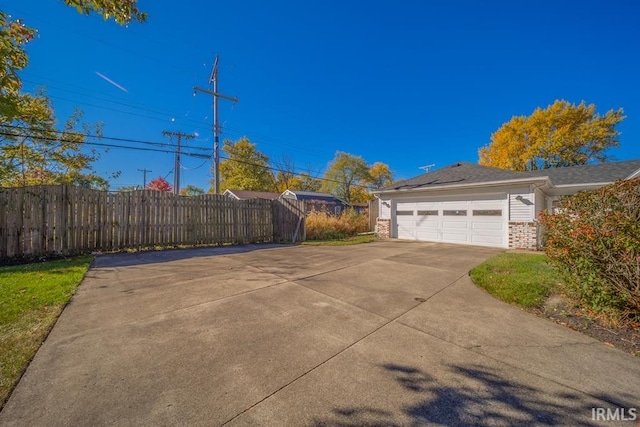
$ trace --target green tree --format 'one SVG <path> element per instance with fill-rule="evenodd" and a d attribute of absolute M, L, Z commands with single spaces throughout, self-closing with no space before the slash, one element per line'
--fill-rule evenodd
<path fill-rule="evenodd" d="M 256 144 L 250 142 L 249 138 L 243 137 L 236 141 L 225 140 L 222 149 L 227 158 L 220 162 L 220 190 L 233 189 L 260 191 L 276 191 L 275 183 L 275 179 L 270 169 L 268 156 L 262 153 L 256 149 Z"/>
<path fill-rule="evenodd" d="M 100 157 L 95 150 L 82 150 L 87 134 L 100 134 L 101 125 L 80 125 L 81 113 L 78 111 L 67 120 L 63 131 L 59 132 L 55 129 L 56 122 L 53 107 L 43 91 L 34 94 L 22 93 L 22 82 L 18 73 L 28 65 L 28 56 L 24 46 L 35 38 L 36 30 L 28 27 L 20 20 L 12 20 L 4 11 L 0 11 L 0 143 L 0 185 L 19 185 L 65 183 L 103 188 L 108 187 L 108 182 L 95 174 L 90 165 Z M 106 19 L 113 19 L 121 25 L 136 20 L 143 23 L 148 16 L 136 8 L 137 0 L 65 0 L 66 4 L 75 7 L 82 13 L 98 12 Z M 82 131 L 76 130 L 79 125 Z"/>
<path fill-rule="evenodd" d="M 17 113 L 20 105 L 24 102 L 25 95 L 21 94 L 22 83 L 17 73 L 28 65 L 28 56 L 23 46 L 35 38 L 36 31 L 34 29 L 27 27 L 19 20 L 10 20 L 8 15 L 4 12 L 0 10 L 0 115 L 3 119 L 3 122 L 10 122 Z"/>
<path fill-rule="evenodd" d="M 275 183 L 276 191 L 281 193 L 288 189 L 292 190 L 298 188 L 300 181 L 295 172 L 295 162 L 290 157 L 283 155 L 280 160 L 274 162 L 274 169 L 276 170 Z"/>
<path fill-rule="evenodd" d="M 78 12 L 87 15 L 94 12 L 102 15 L 105 20 L 113 18 L 117 23 L 122 25 L 130 23 L 132 21 L 145 22 L 148 17 L 147 13 L 140 11 L 137 7 L 138 0 L 64 0 L 65 4 L 76 8 Z"/>
<path fill-rule="evenodd" d="M 36 30 L 27 26 L 19 19 L 12 20 L 5 11 L 0 11 L 0 115 L 3 123 L 11 122 L 18 113 L 23 103 L 29 101 L 24 99 L 27 95 L 21 94 L 22 84 L 18 72 L 28 66 L 28 57 L 24 46 L 35 38 Z M 74 7 L 81 13 L 86 14 L 93 12 L 100 14 L 106 19 L 113 19 L 120 24 L 127 24 L 133 20 L 144 23 L 148 15 L 137 8 L 137 0 L 63 0 L 68 5 Z"/>
<path fill-rule="evenodd" d="M 181 189 L 179 193 L 180 195 L 185 196 L 197 196 L 205 194 L 205 192 L 203 189 L 193 185 L 187 185 L 187 186 Z"/>
<path fill-rule="evenodd" d="M 618 137 L 619 133 L 615 128 L 625 117 L 622 109 L 608 111 L 603 115 L 596 113 L 594 104 L 586 105 L 584 101 L 577 105 L 562 100 L 558 100 L 544 109 L 538 108 L 529 116 L 516 116 L 506 123 L 491 136 L 491 142 L 479 150 L 479 163 L 488 166 L 521 171 L 586 164 L 594 161 L 603 162 L 609 159 L 608 150 L 619 145 Z"/>
<path fill-rule="evenodd" d="M 100 153 L 94 149 L 87 150 L 83 146 L 87 135 L 101 136 L 101 125 L 80 124 L 82 113 L 78 110 L 66 121 L 63 131 L 56 131 L 52 108 L 47 97 L 39 95 L 34 96 L 24 95 L 18 112 L 11 124 L 0 126 L 0 186 L 19 186 L 49 184 L 69 184 L 106 190 L 109 184 L 105 178 L 98 176 L 91 165 L 100 158 Z"/>
<path fill-rule="evenodd" d="M 297 177 L 297 183 L 289 189 L 295 190 L 315 192 L 319 192 L 322 185 L 322 181 L 312 176 L 311 173 L 300 173 Z"/>
<path fill-rule="evenodd" d="M 359 200 L 353 200 L 355 195 L 359 199 L 360 192 L 356 190 L 357 187 L 365 184 L 370 179 L 369 174 L 369 168 L 365 160 L 361 157 L 338 151 L 329 165 L 324 177 L 325 179 L 322 184 L 321 191 L 330 193 L 348 202 L 359 202 Z"/>

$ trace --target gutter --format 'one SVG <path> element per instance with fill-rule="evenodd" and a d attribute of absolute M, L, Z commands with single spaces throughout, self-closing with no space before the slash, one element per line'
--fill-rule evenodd
<path fill-rule="evenodd" d="M 625 180 L 629 180 L 638 177 L 640 177 L 640 169 L 638 169 L 625 179 Z"/>
<path fill-rule="evenodd" d="M 571 184 L 555 185 L 554 188 L 561 189 L 565 188 L 584 187 L 598 186 L 599 187 L 605 186 L 610 184 L 613 182 L 609 181 L 611 182 L 595 182 L 587 183 L 575 184 Z"/>

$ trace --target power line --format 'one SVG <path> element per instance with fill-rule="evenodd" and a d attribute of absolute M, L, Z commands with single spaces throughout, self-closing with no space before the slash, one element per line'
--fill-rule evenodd
<path fill-rule="evenodd" d="M 56 138 L 33 135 L 17 135 L 13 133 L 9 133 L 0 131 L 0 135 L 13 137 L 20 136 L 24 136 L 36 139 L 48 141 L 55 141 L 72 143 L 82 145 L 98 146 L 108 148 L 114 148 L 166 153 L 174 153 L 174 150 L 169 150 L 141 147 L 125 146 L 121 145 L 98 143 L 96 142 L 71 140 L 63 138 Z M 262 164 L 221 156 L 221 160 L 226 160 L 258 167 L 274 171 L 286 173 L 291 173 L 295 176 L 305 175 L 312 179 L 322 181 L 343 184 L 344 182 L 318 176 L 314 176 L 305 172 L 299 172 Z M 197 157 L 205 159 L 212 159 L 211 155 L 181 151 L 181 154 L 192 157 Z M 166 146 L 168 144 L 163 144 L 144 141 L 137 141 L 149 144 Z M 357 184 L 352 186 L 367 189 L 367 185 Z M 122 138 L 110 138 L 125 141 L 136 141 Z M 16 128 L 16 126 L 6 125 L 0 125 L 3 126 Z M 85 135 L 76 133 L 76 135 L 84 136 Z M 62 133 L 61 131 L 54 131 L 52 132 Z M 26 128 L 17 127 L 21 130 Z M 110 137 L 102 137 L 107 139 Z"/>
<path fill-rule="evenodd" d="M 152 170 L 143 169 L 139 169 L 137 170 L 143 172 L 143 188 L 146 188 L 147 177 L 147 173 L 150 172 L 152 172 Z"/>
<path fill-rule="evenodd" d="M 165 62 L 164 58 L 155 57 L 149 55 L 145 52 L 136 51 L 129 48 L 114 44 L 108 41 L 98 38 L 91 34 L 83 33 L 73 29 L 71 29 L 67 26 L 62 26 L 48 20 L 20 10 L 13 7 L 8 8 L 15 11 L 17 15 L 24 15 L 48 25 L 55 27 L 72 34 L 93 40 L 97 42 L 113 48 L 118 49 L 138 57 L 143 57 L 158 63 L 164 64 Z M 183 72 L 191 71 L 187 67 L 182 68 Z M 148 38 L 146 39 L 155 42 L 157 41 Z M 136 35 L 141 36 L 141 33 Z"/>
<path fill-rule="evenodd" d="M 194 86 L 194 95 L 198 92 L 206 93 L 213 96 L 213 110 L 214 122 L 213 126 L 214 144 L 214 162 L 215 184 L 215 194 L 220 194 L 220 187 L 219 166 L 220 162 L 219 143 L 220 126 L 219 123 L 219 111 L 218 104 L 219 98 L 221 98 L 237 103 L 239 98 L 229 96 L 219 93 L 218 86 L 218 68 L 219 56 L 216 54 L 209 81 L 212 86 L 211 90 L 204 89 Z"/>
<path fill-rule="evenodd" d="M 133 104 L 110 99 L 106 97 L 96 96 L 89 93 L 72 90 L 53 85 L 46 84 L 46 89 L 50 88 L 82 96 L 90 97 L 94 99 L 102 100 L 110 103 L 148 112 L 158 114 L 169 116 L 175 116 L 174 112 L 164 111 L 153 110 L 151 106 L 138 106 Z M 46 95 L 46 96 L 71 102 L 81 103 L 81 101 L 68 99 L 59 97 L 49 94 Z M 34 84 L 34 85 L 43 84 L 30 79 L 24 79 L 23 77 L 22 81 Z M 92 104 L 89 106 L 100 107 Z"/>
<path fill-rule="evenodd" d="M 86 134 L 77 132 L 52 130 L 41 128 L 30 128 L 14 125 L 4 124 L 0 124 L 0 127 L 4 127 L 31 131 L 35 130 L 36 131 L 50 132 L 60 134 L 64 134 L 74 136 L 109 140 L 121 142 L 130 142 L 162 147 L 175 147 L 171 144 L 126 138 L 105 136 L 101 135 Z M 43 138 L 32 134 L 28 135 L 20 134 L 3 134 L 10 136 L 25 136 L 37 139 L 45 139 Z M 189 148 L 204 151 L 208 151 L 211 149 L 204 147 L 193 146 Z M 72 141 L 63 141 L 67 143 Z"/>
<path fill-rule="evenodd" d="M 57 138 L 41 136 L 27 135 L 27 137 L 39 140 L 58 142 L 63 142 L 72 143 L 80 145 L 84 145 L 108 148 L 126 149 L 151 152 L 168 153 L 173 153 L 175 150 L 155 149 L 156 148 L 139 147 L 111 144 L 101 143 L 89 141 L 79 141 L 62 138 Z M 181 153 L 191 157 L 211 159 L 213 155 L 207 155 L 198 153 L 186 152 Z M 12 137 L 21 136 L 26 136 L 24 135 L 18 135 L 1 131 L 0 130 L 0 135 Z"/>
<path fill-rule="evenodd" d="M 146 118 L 151 120 L 167 122 L 166 116 L 175 117 L 180 117 L 179 121 L 199 126 L 210 125 L 207 121 L 181 117 L 181 115 L 174 112 L 156 110 L 157 107 L 141 104 L 140 106 L 118 101 L 114 101 L 104 98 L 97 98 L 111 103 L 142 111 L 165 116 L 165 117 L 156 117 L 101 105 L 98 105 L 75 99 L 71 99 L 59 96 L 47 94 L 51 98 L 86 106 L 133 116 Z M 319 158 L 326 155 L 305 149 L 300 149 L 296 144 L 278 138 L 265 135 L 250 129 L 242 129 L 230 126 L 225 126 L 225 130 L 230 130 L 232 134 L 239 136 L 250 136 L 252 141 L 259 142 L 264 145 L 277 146 Z M 56 88 L 59 90 L 84 96 L 96 97 L 92 94 L 73 91 L 55 86 L 48 85 L 46 86 Z M 56 80 L 30 73 L 28 73 L 34 76 L 52 81 Z M 68 85 L 70 86 L 88 90 L 79 86 Z M 24 79 L 24 81 L 28 81 L 37 84 L 36 82 Z M 95 91 L 98 93 L 105 95 L 103 92 Z M 220 126 L 220 131 L 222 134 L 222 126 Z M 116 99 L 123 99 L 118 97 L 113 97 Z"/>
<path fill-rule="evenodd" d="M 180 132 L 162 131 L 162 134 L 171 138 L 175 136 L 177 140 L 177 144 L 175 153 L 175 157 L 174 172 L 175 170 L 174 179 L 174 186 L 173 190 L 174 194 L 179 194 L 180 186 L 180 167 L 181 141 L 183 137 L 185 140 L 194 139 L 195 136 L 187 134 Z"/>

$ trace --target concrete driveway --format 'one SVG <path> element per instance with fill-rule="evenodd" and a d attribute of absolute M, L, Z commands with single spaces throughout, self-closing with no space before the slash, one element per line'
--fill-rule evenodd
<path fill-rule="evenodd" d="M 0 425 L 40 426 L 131 425 L 327 425 L 348 426 L 371 425 L 612 425 L 592 418 L 605 408 L 627 419 L 640 404 L 640 360 L 579 334 L 493 299 L 470 282 L 467 271 L 494 254 L 496 250 L 450 245 L 390 241 L 355 246 L 327 247 L 259 245 L 100 256 L 27 371 L 0 416 Z"/>

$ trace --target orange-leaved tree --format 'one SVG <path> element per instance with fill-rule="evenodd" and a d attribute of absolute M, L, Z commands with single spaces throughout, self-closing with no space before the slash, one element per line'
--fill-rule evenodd
<path fill-rule="evenodd" d="M 516 116 L 491 135 L 491 142 L 479 150 L 479 163 L 482 165 L 521 171 L 587 164 L 595 161 L 602 162 L 609 160 L 608 150 L 619 145 L 618 137 L 619 133 L 615 128 L 625 117 L 622 109 L 610 110 L 603 115 L 596 113 L 594 104 L 587 105 L 584 101 L 577 105 L 561 100 L 557 100 L 545 109 L 538 108 L 529 116 Z"/>

